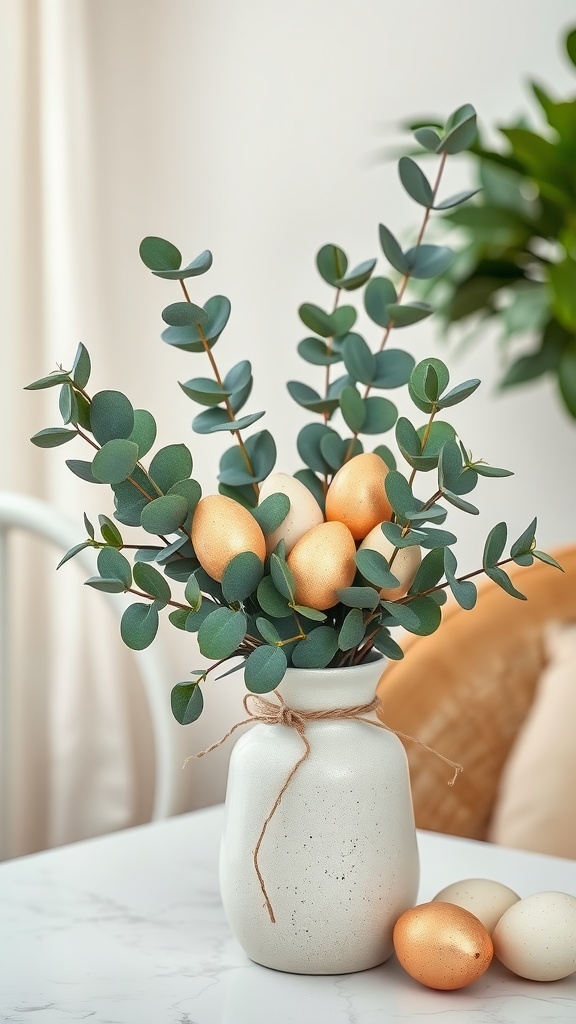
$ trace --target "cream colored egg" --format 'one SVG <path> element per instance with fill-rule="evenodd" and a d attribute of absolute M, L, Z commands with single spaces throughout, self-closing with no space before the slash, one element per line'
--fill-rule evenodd
<path fill-rule="evenodd" d="M 460 880 L 449 885 L 440 891 L 434 898 L 433 902 L 439 901 L 453 904 L 462 907 L 476 916 L 491 934 L 500 918 L 515 902 L 519 901 L 520 896 L 507 886 L 497 881 L 481 878 L 472 878 Z"/>
<path fill-rule="evenodd" d="M 326 500 L 326 521 L 339 521 L 348 527 L 355 540 L 362 540 L 375 525 L 391 518 L 392 510 L 386 494 L 384 483 L 388 468 L 382 459 L 374 453 L 364 453 L 356 456 L 342 466 L 335 475 L 328 489 Z"/>
<path fill-rule="evenodd" d="M 495 955 L 512 972 L 524 978 L 535 981 L 554 981 L 567 977 L 576 971 L 576 899 L 571 895 L 560 892 L 540 892 L 514 903 L 499 920 L 492 935 Z"/>
<path fill-rule="evenodd" d="M 260 527 L 248 510 L 230 498 L 223 495 L 208 495 L 200 500 L 194 513 L 191 536 L 192 544 L 197 558 L 204 569 L 214 580 L 221 582 L 225 569 L 234 556 L 245 551 L 253 551 L 263 563 L 266 556 L 266 545 L 264 535 Z"/>
<path fill-rule="evenodd" d="M 477 918 L 465 909 L 448 903 L 432 902 L 408 909 L 397 921 L 393 933 L 394 948 L 400 963 L 409 974 L 422 984 L 434 989 L 451 990 L 463 988 L 480 978 L 490 965 L 493 954 L 492 942 L 486 929 Z"/>
<path fill-rule="evenodd" d="M 338 603 L 337 589 L 352 586 L 356 571 L 355 557 L 356 549 L 354 540 L 348 528 L 340 522 L 320 524 L 307 532 L 295 545 L 287 559 L 287 563 L 294 575 L 296 587 L 296 603 L 319 610 L 325 610 Z"/>
<path fill-rule="evenodd" d="M 380 590 L 380 597 L 384 600 L 393 601 L 404 596 L 412 585 L 421 561 L 421 550 L 418 544 L 398 549 L 391 565 L 391 571 L 399 581 L 399 586 L 394 588 Z M 368 548 L 382 554 L 390 564 L 395 547 L 384 535 L 379 524 L 371 530 L 360 545 L 359 550 Z"/>
<path fill-rule="evenodd" d="M 267 552 L 271 553 L 276 547 L 280 540 L 284 540 L 286 553 L 289 554 L 293 547 L 302 536 L 311 529 L 324 522 L 324 517 L 321 509 L 314 497 L 307 487 L 294 477 L 284 473 L 275 473 L 267 478 L 262 484 L 260 489 L 259 504 L 270 495 L 278 492 L 286 495 L 290 501 L 290 508 L 288 514 L 276 531 L 266 537 Z"/>

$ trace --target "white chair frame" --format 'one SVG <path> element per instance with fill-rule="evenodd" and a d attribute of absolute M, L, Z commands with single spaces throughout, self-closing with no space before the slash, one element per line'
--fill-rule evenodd
<path fill-rule="evenodd" d="M 11 744 L 10 727 L 9 647 L 8 624 L 10 555 L 9 544 L 11 532 L 17 530 L 29 532 L 53 544 L 64 553 L 78 542 L 78 526 L 71 523 L 46 502 L 20 494 L 0 491 L 0 860 L 6 857 L 10 805 L 9 782 L 9 769 Z M 165 672 L 157 650 L 153 646 L 142 652 L 133 652 L 140 672 L 150 712 L 154 740 L 156 769 L 152 816 L 154 820 L 165 818 L 177 812 L 176 803 L 177 781 L 181 773 L 181 766 L 176 764 L 176 757 L 172 741 L 173 722 L 167 692 Z M 89 547 L 75 555 L 75 561 L 81 565 L 90 576 L 95 572 L 94 553 Z M 104 600 L 108 602 L 118 617 L 126 605 L 115 595 L 102 593 Z"/>

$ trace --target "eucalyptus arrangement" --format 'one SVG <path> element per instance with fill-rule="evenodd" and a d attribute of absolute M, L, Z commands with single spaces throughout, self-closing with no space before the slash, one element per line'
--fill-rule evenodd
<path fill-rule="evenodd" d="M 449 210 L 444 217 L 450 227 L 456 229 L 463 242 L 454 264 L 433 284 L 428 296 L 439 305 L 439 314 L 447 325 L 471 325 L 475 341 L 483 339 L 479 324 L 486 321 L 498 324 L 503 353 L 502 388 L 526 384 L 548 374 L 557 382 L 559 396 L 568 414 L 576 419 L 576 272 L 574 210 L 576 199 L 576 96 L 556 97 L 535 80 L 529 84 L 536 109 L 498 127 L 502 145 L 493 148 L 479 136 L 469 149 L 480 190 L 474 202 L 465 208 Z M 572 67 L 576 66 L 576 28 L 565 36 L 564 49 Z"/>
<path fill-rule="evenodd" d="M 304 362 L 323 377 L 323 390 L 295 380 L 287 383 L 291 397 L 315 417 L 295 439 L 304 466 L 293 475 L 274 472 L 277 446 L 267 428 L 245 435 L 265 412 L 242 413 L 252 389 L 252 365 L 245 359 L 225 370 L 213 352 L 229 320 L 231 302 L 221 295 L 194 302 L 188 283 L 209 271 L 213 256 L 206 250 L 184 268 L 179 250 L 167 240 L 147 236 L 140 245 L 140 257 L 153 274 L 178 285 L 182 298 L 163 309 L 165 343 L 199 356 L 212 375 L 194 377 L 179 385 L 184 394 L 202 408 L 191 424 L 204 443 L 224 431 L 234 442 L 219 458 L 218 494 L 202 496 L 189 448 L 181 442 L 160 449 L 145 463 L 157 437 L 154 416 L 114 389 L 89 394 L 90 356 L 80 344 L 70 370 L 59 369 L 27 386 L 31 391 L 59 386 L 63 425 L 40 430 L 31 440 L 45 449 L 80 439 L 91 448 L 91 459 L 65 461 L 71 472 L 92 485 L 110 484 L 114 499 L 113 516 L 99 515 L 99 536 L 85 515 L 86 538 L 65 555 L 60 566 L 85 546 L 98 549 L 98 575 L 85 582 L 98 590 L 135 595 L 120 621 L 123 642 L 137 651 L 154 642 L 162 609 L 175 628 L 197 634 L 199 651 L 210 662 L 172 689 L 172 711 L 182 725 L 196 721 L 203 709 L 202 685 L 210 673 L 231 660 L 230 673 L 243 668 L 246 689 L 259 695 L 275 690 L 289 666 L 312 668 L 359 665 L 373 649 L 394 660 L 403 652 L 391 635 L 395 626 L 423 636 L 439 628 L 447 590 L 467 610 L 476 602 L 475 577 L 482 572 L 514 598 L 523 599 L 502 566 L 509 562 L 528 565 L 535 559 L 557 564 L 536 548 L 534 519 L 505 555 L 508 527 L 500 521 L 486 537 L 481 568 L 459 575 L 454 547 L 458 537 L 442 526 L 452 506 L 474 516 L 479 509 L 467 498 L 481 477 L 500 478 L 511 474 L 473 456 L 443 414 L 475 394 L 479 379 L 451 385 L 447 366 L 436 357 L 419 360 L 391 343 L 397 332 L 433 314 L 432 305 L 405 299 L 410 280 L 429 280 L 446 271 L 454 256 L 450 248 L 423 242 L 430 215 L 460 207 L 473 193 L 440 198 L 442 175 L 447 158 L 468 148 L 476 137 L 476 115 L 472 105 L 458 108 L 441 128 L 422 126 L 414 132 L 417 145 L 438 159 L 433 184 L 412 157 L 401 157 L 398 167 L 401 185 L 423 212 L 414 246 L 404 251 L 389 227 L 379 225 L 380 246 L 392 276 L 378 276 L 374 257 L 350 268 L 345 252 L 336 244 L 323 245 L 315 258 L 320 277 L 332 292 L 327 308 L 304 302 L 298 313 L 308 333 L 297 347 Z M 349 300 L 355 292 L 377 333 L 372 347 L 355 329 L 357 310 Z M 414 422 L 402 415 L 383 392 L 406 387 L 414 406 Z M 395 449 L 373 440 L 394 430 Z M 124 527 L 140 531 L 136 540 L 126 540 Z"/>

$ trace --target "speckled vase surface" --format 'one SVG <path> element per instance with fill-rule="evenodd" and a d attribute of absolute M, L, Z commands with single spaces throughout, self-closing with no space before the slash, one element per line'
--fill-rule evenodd
<path fill-rule="evenodd" d="M 286 725 L 256 723 L 235 745 L 230 762 L 220 866 L 221 895 L 231 929 L 249 957 L 259 964 L 282 971 L 305 974 L 334 974 L 361 971 L 383 963 L 392 953 L 392 929 L 399 916 L 416 902 L 419 878 L 419 864 L 406 754 L 396 735 L 369 723 L 346 718 L 310 722 L 305 726 L 311 754 L 299 767 L 268 825 L 258 853 L 258 866 L 276 921 L 271 920 L 254 862 L 254 853 L 265 822 L 286 779 L 303 752 L 303 741 L 296 730 Z M 318 670 L 289 669 L 278 690 L 287 706 L 296 711 L 325 711 L 371 704 L 385 662 L 380 659 L 356 667 Z M 377 722 L 375 712 L 365 717 Z"/>

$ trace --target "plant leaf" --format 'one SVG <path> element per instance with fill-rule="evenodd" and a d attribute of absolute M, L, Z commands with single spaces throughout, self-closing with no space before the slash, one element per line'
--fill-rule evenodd
<path fill-rule="evenodd" d="M 174 686 L 171 693 L 171 705 L 174 718 L 182 725 L 187 725 L 196 721 L 201 715 L 204 705 L 202 692 L 197 682 L 190 683 L 181 683 Z"/>
<path fill-rule="evenodd" d="M 287 667 L 287 658 L 282 648 L 273 646 L 263 645 L 251 652 L 246 660 L 244 671 L 244 679 L 247 689 L 251 692 L 259 694 L 271 692 L 277 687 L 284 677 Z"/>

